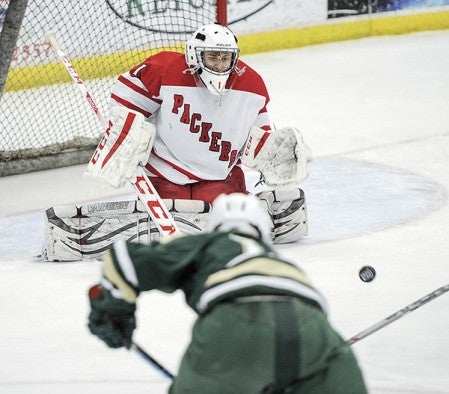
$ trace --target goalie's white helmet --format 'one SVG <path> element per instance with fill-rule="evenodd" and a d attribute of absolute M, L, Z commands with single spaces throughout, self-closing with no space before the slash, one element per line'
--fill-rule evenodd
<path fill-rule="evenodd" d="M 222 194 L 216 198 L 212 205 L 212 210 L 208 217 L 207 230 L 212 231 L 216 230 L 227 231 L 232 229 L 236 229 L 243 233 L 255 236 L 262 239 L 267 243 L 272 243 L 271 229 L 273 225 L 266 208 L 261 200 L 254 196 L 240 193 L 233 193 L 226 195 Z"/>
<path fill-rule="evenodd" d="M 230 75 L 236 66 L 239 54 L 239 49 L 237 45 L 237 39 L 230 29 L 222 25 L 216 23 L 203 26 L 196 30 L 191 37 L 186 43 L 185 57 L 191 72 L 197 74 L 201 80 L 211 93 L 218 95 L 224 91 L 226 83 Z M 215 52 L 216 61 L 222 60 L 220 65 L 213 66 L 206 58 L 206 54 L 212 55 Z"/>

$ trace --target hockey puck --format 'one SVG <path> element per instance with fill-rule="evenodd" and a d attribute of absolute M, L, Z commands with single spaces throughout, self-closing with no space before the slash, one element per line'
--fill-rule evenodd
<path fill-rule="evenodd" d="M 368 266 L 364 266 L 360 269 L 359 274 L 360 279 L 364 282 L 370 282 L 375 278 L 376 274 L 376 273 L 375 269 L 371 266 L 367 265 Z"/>

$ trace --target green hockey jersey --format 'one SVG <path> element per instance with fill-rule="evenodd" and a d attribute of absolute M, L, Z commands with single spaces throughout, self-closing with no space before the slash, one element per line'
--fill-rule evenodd
<path fill-rule="evenodd" d="M 179 289 L 184 292 L 187 304 L 199 314 L 204 314 L 218 303 L 240 298 L 264 295 L 285 295 L 297 297 L 320 308 L 326 313 L 326 300 L 313 286 L 304 272 L 293 263 L 282 258 L 268 245 L 256 238 L 235 231 L 225 232 L 216 232 L 165 238 L 151 244 L 125 243 L 115 244 L 111 251 L 112 260 L 116 271 L 137 293 L 154 289 L 169 293 Z"/>

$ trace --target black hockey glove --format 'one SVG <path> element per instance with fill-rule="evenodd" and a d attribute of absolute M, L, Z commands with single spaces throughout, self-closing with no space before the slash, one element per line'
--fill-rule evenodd
<path fill-rule="evenodd" d="M 132 343 L 132 338 L 133 332 L 136 327 L 135 313 L 136 307 L 134 303 L 129 303 L 123 300 L 114 297 L 109 290 L 106 289 L 99 284 L 90 288 L 88 293 L 91 309 L 88 319 L 88 327 L 91 333 L 95 335 L 105 342 L 110 348 L 116 348 L 125 347 L 129 349 Z"/>

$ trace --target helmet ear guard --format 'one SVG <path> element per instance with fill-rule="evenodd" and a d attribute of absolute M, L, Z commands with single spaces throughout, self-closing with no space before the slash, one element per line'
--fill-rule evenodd
<path fill-rule="evenodd" d="M 212 94 L 217 95 L 221 94 L 225 89 L 226 83 L 230 75 L 236 66 L 239 54 L 239 49 L 237 45 L 237 39 L 230 29 L 220 24 L 209 24 L 201 27 L 195 31 L 190 39 L 186 42 L 185 57 L 191 73 L 196 73 L 202 82 Z M 232 59 L 229 69 L 223 72 L 215 71 L 206 65 L 204 59 L 204 51 L 219 52 L 228 52 L 232 53 Z"/>

